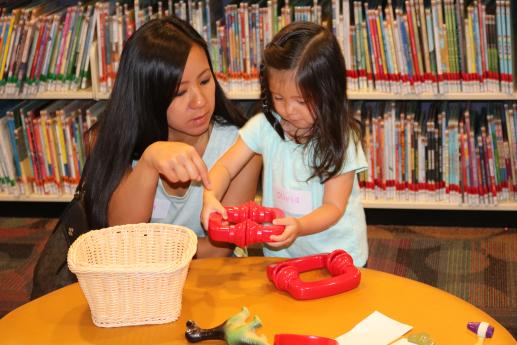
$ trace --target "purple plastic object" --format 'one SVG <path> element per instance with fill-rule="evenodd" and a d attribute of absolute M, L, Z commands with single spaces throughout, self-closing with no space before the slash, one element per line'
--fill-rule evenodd
<path fill-rule="evenodd" d="M 480 337 L 487 338 L 492 338 L 494 331 L 494 330 L 493 326 L 491 326 L 486 322 L 468 322 L 467 327 L 469 330 L 475 333 Z"/>

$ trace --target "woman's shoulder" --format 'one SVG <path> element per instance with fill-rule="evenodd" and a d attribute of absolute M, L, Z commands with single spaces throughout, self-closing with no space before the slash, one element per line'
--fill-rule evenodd
<path fill-rule="evenodd" d="M 218 134 L 216 135 L 221 135 L 225 136 L 226 135 L 237 135 L 239 129 L 236 125 L 230 124 L 223 124 L 216 122 L 214 122 L 213 129 L 212 128 L 213 133 Z"/>
<path fill-rule="evenodd" d="M 211 135 L 210 136 L 210 141 L 218 146 L 229 146 L 234 142 L 238 135 L 239 128 L 232 124 L 222 124 L 215 122 L 213 126 Z"/>
<path fill-rule="evenodd" d="M 238 136 L 238 127 L 234 125 L 228 124 L 224 124 L 214 123 L 212 129 L 207 147 L 203 155 L 203 158 L 209 169 L 215 161 L 234 143 Z"/>

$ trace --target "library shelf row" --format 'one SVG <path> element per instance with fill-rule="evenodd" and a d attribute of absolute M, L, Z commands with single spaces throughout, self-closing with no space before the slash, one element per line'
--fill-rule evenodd
<path fill-rule="evenodd" d="M 517 91 L 511 94 L 499 93 L 458 93 L 436 94 L 427 93 L 417 94 L 397 94 L 373 91 L 369 92 L 361 91 L 348 91 L 347 95 L 350 100 L 383 100 L 402 101 L 406 100 L 419 101 L 517 101 Z M 90 87 L 90 89 L 75 91 L 50 91 L 33 94 L 0 94 L 0 100 L 25 99 L 47 99 L 51 100 L 68 99 L 83 99 L 106 100 L 110 97 L 109 93 L 94 92 Z M 243 100 L 258 100 L 260 97 L 260 92 L 256 91 L 229 91 L 227 93 L 229 98 L 236 101 Z"/>
<path fill-rule="evenodd" d="M 53 100 L 60 100 L 65 99 L 69 100 L 78 99 L 97 99 L 94 94 L 91 89 L 72 91 L 48 91 L 39 93 L 29 94 L 0 94 L 0 100 L 25 100 L 30 99 Z"/>
<path fill-rule="evenodd" d="M 517 93 L 515 92 L 510 94 L 485 92 L 481 93 L 456 93 L 434 94 L 430 93 L 414 94 L 396 94 L 374 91 L 370 92 L 356 91 L 348 91 L 347 95 L 350 100 L 391 100 L 396 101 L 396 100 L 435 101 L 512 101 L 517 100 Z"/>
<path fill-rule="evenodd" d="M 496 205 L 486 204 L 475 205 L 461 204 L 454 204 L 446 202 L 434 202 L 387 200 L 364 200 L 363 203 L 364 207 L 368 209 L 396 209 L 419 210 L 440 210 L 463 211 L 517 211 L 517 202 L 502 202 Z M 18 196 L 3 194 L 0 193 L 0 202 L 69 202 L 73 196 L 65 194 L 61 195 L 18 195 Z"/>
<path fill-rule="evenodd" d="M 456 204 L 440 201 L 435 202 L 411 201 L 405 201 L 380 199 L 378 200 L 364 200 L 363 203 L 364 207 L 370 209 L 395 209 L 418 210 L 440 210 L 463 211 L 517 211 L 517 202 L 502 202 L 498 204 L 481 204 L 477 205 L 461 204 Z"/>
<path fill-rule="evenodd" d="M 9 195 L 11 194 L 0 193 L 0 202 L 68 202 L 72 200 L 73 195 L 69 194 L 55 195 L 41 195 L 37 194 L 27 195 Z"/>

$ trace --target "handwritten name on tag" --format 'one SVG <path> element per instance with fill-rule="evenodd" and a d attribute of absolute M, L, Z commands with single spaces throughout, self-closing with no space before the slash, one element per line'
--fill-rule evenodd
<path fill-rule="evenodd" d="M 306 191 L 294 190 L 283 188 L 279 186 L 274 186 L 274 199 L 275 207 L 279 208 L 283 210 L 288 213 L 295 214 L 304 215 L 310 213 L 312 210 L 312 195 L 310 191 Z"/>

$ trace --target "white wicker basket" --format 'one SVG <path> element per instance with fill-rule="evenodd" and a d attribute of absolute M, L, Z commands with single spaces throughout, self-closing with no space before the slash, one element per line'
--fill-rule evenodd
<path fill-rule="evenodd" d="M 68 253 L 68 263 L 70 270 L 76 274 L 80 285 L 90 307 L 94 324 L 101 327 L 113 327 L 134 325 L 167 323 L 176 320 L 180 314 L 183 288 L 190 262 L 196 251 L 197 245 L 197 237 L 193 231 L 185 227 L 166 224 L 150 223 L 117 226 L 93 231 L 80 236 L 71 246 Z"/>

